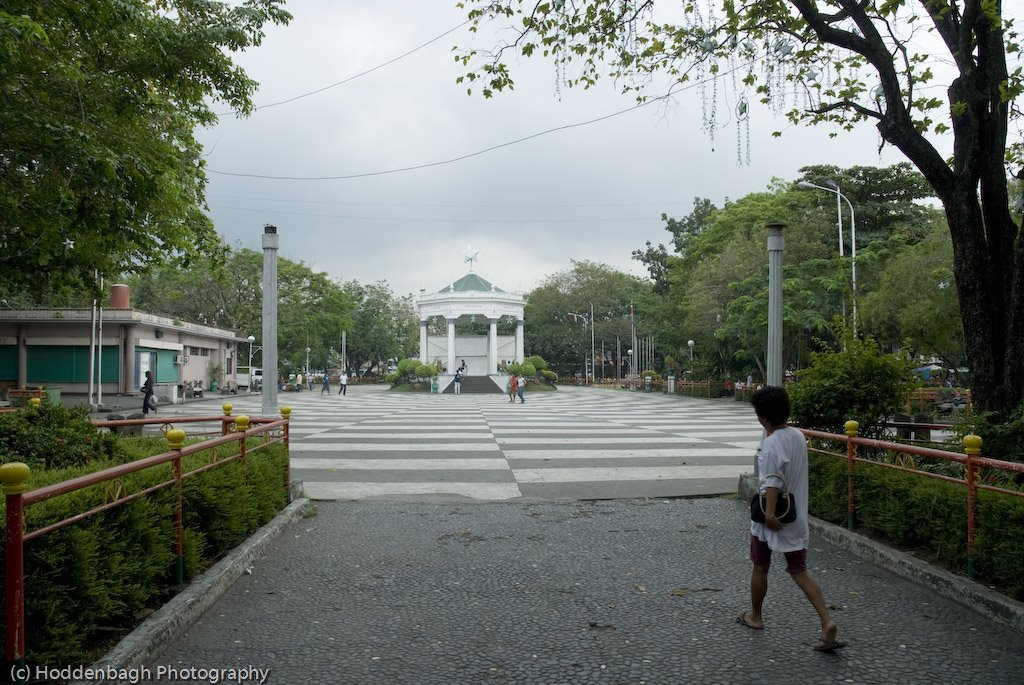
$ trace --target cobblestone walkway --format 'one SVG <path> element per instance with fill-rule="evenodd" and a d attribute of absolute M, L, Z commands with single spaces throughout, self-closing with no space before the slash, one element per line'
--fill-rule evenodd
<path fill-rule="evenodd" d="M 1019 683 L 1024 669 L 1024 637 L 849 554 L 812 539 L 809 568 L 823 588 L 848 647 L 834 655 L 812 651 L 818 626 L 813 610 L 781 568 L 772 568 L 764 632 L 755 632 L 733 622 L 737 612 L 748 605 L 747 523 L 742 504 L 730 499 L 650 500 L 583 502 L 440 504 L 360 501 L 320 503 L 317 516 L 302 521 L 275 541 L 269 554 L 240 579 L 182 640 L 172 643 L 154 664 L 223 668 L 251 666 L 271 669 L 271 684 L 484 683 L 648 684 L 710 683 Z"/>

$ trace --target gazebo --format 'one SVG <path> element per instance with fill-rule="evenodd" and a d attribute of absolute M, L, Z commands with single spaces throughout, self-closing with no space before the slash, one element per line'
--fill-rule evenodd
<path fill-rule="evenodd" d="M 459 364 L 464 360 L 467 366 L 467 375 L 498 377 L 500 361 L 524 362 L 524 314 L 525 302 L 522 295 L 504 291 L 478 275 L 471 272 L 436 292 L 421 295 L 415 302 L 420 323 L 420 361 L 425 364 L 440 359 L 445 366 L 445 376 L 453 376 Z M 456 335 L 456 323 L 463 318 L 473 320 L 477 317 L 485 319 L 488 325 L 488 335 Z M 447 325 L 447 335 L 429 335 L 428 326 L 431 320 L 443 317 Z M 498 336 L 498 322 L 503 319 L 515 321 L 515 335 Z"/>

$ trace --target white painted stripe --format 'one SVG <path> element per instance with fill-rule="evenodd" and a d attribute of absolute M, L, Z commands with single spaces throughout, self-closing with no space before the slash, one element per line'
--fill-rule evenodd
<path fill-rule="evenodd" d="M 315 434 L 316 438 L 348 439 L 383 439 L 406 440 L 414 439 L 421 440 L 450 440 L 455 438 L 462 439 L 487 440 L 493 436 L 489 431 L 448 431 L 443 434 L 406 431 L 390 431 L 370 432 L 361 430 L 357 431 L 349 431 L 342 429 L 323 430 Z"/>
<path fill-rule="evenodd" d="M 718 478 L 738 478 L 741 474 L 750 470 L 750 465 L 739 466 L 723 465 L 719 466 L 640 467 L 570 468 L 526 469 L 513 469 L 513 474 L 518 483 L 557 483 L 580 482 L 684 480 Z"/>
<path fill-rule="evenodd" d="M 612 426 L 604 424 L 598 428 L 581 429 L 568 427 L 564 428 L 554 426 L 541 428 L 520 428 L 494 429 L 493 434 L 497 436 L 501 435 L 516 436 L 534 436 L 538 435 L 567 436 L 578 434 L 589 435 L 617 435 L 623 432 L 622 426 Z M 566 424 L 574 426 L 577 424 Z"/>
<path fill-rule="evenodd" d="M 505 459 L 478 459 L 472 458 L 460 459 L 355 459 L 304 458 L 291 458 L 290 463 L 292 470 L 453 470 L 509 470 L 509 465 Z"/>
<path fill-rule="evenodd" d="M 689 443 L 702 443 L 711 442 L 698 438 L 692 437 L 682 438 L 678 436 L 668 435 L 661 437 L 637 437 L 622 435 L 611 434 L 593 437 L 527 437 L 521 438 L 517 437 L 497 438 L 498 443 L 507 445 L 516 444 L 595 444 L 596 439 L 603 443 L 632 444 L 671 443 L 678 443 L 682 445 Z"/>
<path fill-rule="evenodd" d="M 696 457 L 735 458 L 746 460 L 752 469 L 754 451 L 752 449 L 740 448 L 713 448 L 700 445 L 691 447 L 671 448 L 606 450 L 602 449 L 592 450 L 561 449 L 557 450 L 504 450 L 505 457 L 510 460 L 529 459 L 619 459 L 677 457 L 681 458 Z"/>
<path fill-rule="evenodd" d="M 480 500 L 506 500 L 523 496 L 516 483 L 463 483 L 459 482 L 439 483 L 377 483 L 317 482 L 304 482 L 303 487 L 306 496 L 315 500 L 334 500 L 359 499 L 392 495 L 399 496 L 433 494 L 453 494 Z"/>
<path fill-rule="evenodd" d="M 372 443 L 347 443 L 343 441 L 337 440 L 329 443 L 302 443 L 292 446 L 293 452 L 321 451 L 338 452 L 368 451 L 372 452 L 387 451 L 430 451 L 434 452 L 453 451 L 496 451 L 500 449 L 495 442 L 479 443 L 439 443 L 422 442 L 415 444 Z"/>

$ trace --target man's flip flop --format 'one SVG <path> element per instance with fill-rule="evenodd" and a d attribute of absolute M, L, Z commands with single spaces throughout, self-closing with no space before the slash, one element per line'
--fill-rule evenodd
<path fill-rule="evenodd" d="M 841 641 L 837 639 L 830 639 L 824 636 L 820 636 L 817 643 L 814 646 L 814 650 L 821 652 L 825 652 L 832 653 L 836 650 L 841 649 L 847 646 L 847 642 Z"/>
<path fill-rule="evenodd" d="M 739 613 L 736 617 L 736 622 L 754 630 L 762 630 L 764 629 L 763 625 L 759 626 L 753 623 L 749 620 L 747 610 Z"/>

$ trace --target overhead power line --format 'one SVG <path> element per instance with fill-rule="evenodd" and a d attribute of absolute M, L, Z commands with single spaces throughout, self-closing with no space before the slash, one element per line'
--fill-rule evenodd
<path fill-rule="evenodd" d="M 317 94 L 367 75 L 407 57 L 452 33 L 471 22 L 467 20 L 418 46 L 400 55 L 378 65 L 342 80 L 306 93 L 298 95 L 282 100 L 254 107 L 254 111 L 266 109 L 290 103 Z M 217 116 L 227 116 L 235 113 L 232 111 L 217 113 Z"/>
<path fill-rule="evenodd" d="M 303 216 L 363 221 L 410 222 L 423 223 L 470 223 L 475 224 L 498 223 L 504 224 L 557 223 L 594 223 L 652 221 L 659 220 L 661 216 L 627 217 L 599 217 L 565 218 L 552 219 L 548 218 L 526 218 L 506 219 L 490 217 L 484 218 L 434 218 L 412 217 L 358 216 L 311 212 L 302 212 L 244 207 L 210 205 L 210 209 L 250 212 L 265 215 Z"/>
<path fill-rule="evenodd" d="M 645 101 L 624 109 L 589 120 L 562 125 L 466 154 L 438 161 L 378 171 L 351 174 L 324 176 L 284 176 L 222 171 L 211 168 L 206 169 L 211 173 L 224 176 L 290 181 L 316 181 L 347 180 L 394 174 L 446 165 L 483 155 L 489 152 L 518 144 L 553 133 L 598 123 L 670 98 L 678 92 L 699 86 L 711 79 L 695 81 L 665 94 Z M 751 61 L 715 75 L 721 77 L 749 66 L 754 61 Z"/>

